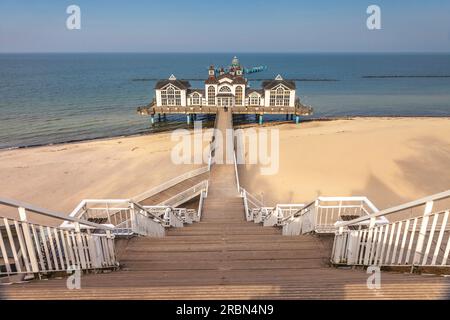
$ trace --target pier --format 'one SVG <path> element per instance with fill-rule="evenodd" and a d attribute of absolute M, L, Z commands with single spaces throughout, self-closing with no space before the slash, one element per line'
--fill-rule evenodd
<path fill-rule="evenodd" d="M 0 299 L 365 299 L 448 299 L 450 295 L 450 282 L 448 278 L 410 273 L 413 269 L 428 268 L 428 272 L 438 273 L 449 267 L 448 254 L 450 243 L 447 221 L 449 214 L 448 206 L 433 208 L 433 204 L 450 198 L 450 191 L 380 211 L 366 197 L 320 197 L 307 204 L 280 204 L 273 207 L 267 206 L 257 197 L 249 193 L 240 185 L 238 164 L 216 164 L 214 160 L 214 145 L 212 141 L 209 164 L 151 189 L 132 199 L 84 200 L 67 216 L 6 199 L 0 199 L 0 204 L 19 210 L 20 219 L 4 218 L 0 236 L 0 247 L 2 251 L 0 281 L 13 284 L 0 287 Z M 82 269 L 81 290 L 68 290 L 65 278 L 54 277 L 64 275 L 72 263 Z M 373 265 L 403 272 L 383 271 L 380 288 L 368 288 L 365 267 Z M 58 227 L 40 226 L 29 221 L 26 212 L 49 216 L 64 222 Z M 425 206 L 423 215 L 399 222 L 389 222 L 392 214 Z M 217 114 L 216 129 L 222 132 L 232 128 L 232 113 L 221 110 Z M 34 280 L 23 284 L 25 278 Z M 38 280 L 47 277 L 51 280 Z"/>
<path fill-rule="evenodd" d="M 155 117 L 161 118 L 168 114 L 186 114 L 188 125 L 197 114 L 216 114 L 221 110 L 229 110 L 234 114 L 252 114 L 259 117 L 258 121 L 262 124 L 264 115 L 286 115 L 299 124 L 300 117 L 313 114 L 313 108 L 301 102 L 300 97 L 296 96 L 297 88 L 295 81 L 285 79 L 279 74 L 274 79 L 262 80 L 260 89 L 250 87 L 249 80 L 244 77 L 246 73 L 265 71 L 266 67 L 256 67 L 251 69 L 243 68 L 240 64 L 238 58 L 234 57 L 230 67 L 222 67 L 218 69 L 211 65 L 208 71 L 208 77 L 204 82 L 204 88 L 192 88 L 188 80 L 180 80 L 172 74 L 169 78 L 157 81 L 155 88 L 155 96 L 151 103 L 145 106 L 138 107 L 137 112 L 141 115 L 149 115 L 152 126 L 155 122 Z"/>

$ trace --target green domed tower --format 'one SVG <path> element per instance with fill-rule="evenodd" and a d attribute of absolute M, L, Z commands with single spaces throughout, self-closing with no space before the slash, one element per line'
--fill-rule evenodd
<path fill-rule="evenodd" d="M 231 64 L 232 67 L 239 67 L 240 65 L 239 59 L 235 56 L 234 57 Z"/>

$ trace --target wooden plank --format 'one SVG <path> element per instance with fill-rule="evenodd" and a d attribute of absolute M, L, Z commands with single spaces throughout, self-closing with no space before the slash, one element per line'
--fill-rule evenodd
<path fill-rule="evenodd" d="M 64 230 L 59 230 L 60 237 L 62 245 L 63 253 L 63 254 L 65 258 L 66 265 L 65 268 L 68 269 L 70 265 L 70 256 L 69 249 L 66 245 L 66 236 Z"/>
<path fill-rule="evenodd" d="M 402 264 L 403 255 L 405 250 L 406 243 L 407 237 L 409 232 L 410 220 L 407 220 L 405 224 L 405 227 L 403 232 L 403 236 L 401 244 L 401 247 L 398 259 L 397 264 Z"/>
<path fill-rule="evenodd" d="M 51 259 L 48 247 L 47 241 L 47 237 L 43 226 L 39 226 L 39 229 L 41 234 L 41 238 L 43 243 L 45 256 L 48 267 L 44 270 L 53 270 L 52 263 L 52 259 Z"/>
<path fill-rule="evenodd" d="M 62 250 L 60 241 L 59 236 L 58 229 L 56 228 L 53 229 L 54 233 L 54 236 L 56 244 L 56 248 L 59 258 L 60 265 L 62 270 L 66 269 L 65 265 L 64 264 L 64 258 L 63 256 L 64 254 Z"/>
<path fill-rule="evenodd" d="M 425 252 L 423 257 L 422 264 L 422 265 L 426 265 L 428 261 L 428 258 L 431 247 L 433 240 L 436 227 L 439 216 L 438 214 L 435 214 L 433 220 L 431 229 L 428 236 L 428 241 Z"/>
<path fill-rule="evenodd" d="M 405 264 L 409 264 L 410 256 L 411 256 L 412 248 L 415 236 L 416 228 L 417 228 L 418 218 L 416 217 L 413 221 L 413 227 L 411 233 L 411 234 L 407 251 L 407 254 L 405 260 Z"/>
<path fill-rule="evenodd" d="M 386 258 L 386 263 L 389 264 L 389 261 L 391 249 L 393 241 L 393 239 L 396 229 L 397 223 L 393 223 L 392 226 L 389 238 L 388 249 L 387 247 Z"/>
<path fill-rule="evenodd" d="M 58 262 L 55 249 L 52 233 L 52 231 L 50 227 L 47 227 L 47 233 L 49 241 L 51 251 L 53 260 L 53 263 L 55 267 L 55 270 L 60 270 L 58 263 Z"/>
<path fill-rule="evenodd" d="M 23 259 L 25 268 L 27 272 L 32 272 L 32 269 L 31 269 L 27 251 L 23 237 L 21 229 L 19 226 L 19 223 L 16 221 L 14 221 L 14 224 L 18 240 L 19 240 L 19 250 Z"/>
<path fill-rule="evenodd" d="M 41 270 L 44 271 L 45 269 L 45 264 L 41 249 L 40 240 L 36 231 L 36 228 L 32 223 L 31 227 L 35 243 L 36 250 L 38 255 L 39 262 L 41 267 Z"/>
<path fill-rule="evenodd" d="M 11 250 L 13 254 L 14 262 L 15 262 L 16 270 L 18 270 L 18 272 L 22 272 L 22 270 L 21 265 L 19 261 L 17 252 L 16 248 L 9 223 L 8 219 L 6 218 L 4 218 L 4 223 L 7 233 Z"/>
<path fill-rule="evenodd" d="M 400 237 L 401 236 L 401 232 L 403 223 L 403 221 L 400 221 L 398 224 L 397 232 L 395 240 L 395 242 L 392 254 L 391 264 L 395 264 L 396 256 L 397 251 Z"/>
<path fill-rule="evenodd" d="M 449 213 L 448 209 L 444 214 L 438 238 L 433 256 L 432 260 L 431 265 L 436 265 L 436 263 L 438 256 L 439 252 L 441 248 L 442 241 L 444 236 L 447 225 L 447 224 Z"/>
<path fill-rule="evenodd" d="M 11 268 L 9 262 L 9 258 L 7 254 L 6 248 L 4 244 L 3 237 L 3 236 L 0 228 L 0 251 L 2 255 L 7 274 L 11 273 Z"/>
<path fill-rule="evenodd" d="M 388 224 L 389 225 L 385 225 L 385 231 L 383 239 L 382 249 L 380 255 L 380 265 L 383 265 L 385 260 L 384 257 L 385 249 L 387 245 L 388 234 L 390 229 L 390 225 Z"/>

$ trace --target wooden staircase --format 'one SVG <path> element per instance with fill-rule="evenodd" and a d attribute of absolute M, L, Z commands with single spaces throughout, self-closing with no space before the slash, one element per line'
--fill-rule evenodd
<path fill-rule="evenodd" d="M 351 269 L 339 270 L 328 266 L 333 238 L 324 236 L 306 235 L 288 237 L 282 236 L 280 228 L 265 227 L 245 220 L 243 201 L 237 190 L 233 165 L 214 165 L 210 173 L 210 185 L 208 195 L 204 202 L 201 222 L 179 228 L 169 228 L 166 237 L 157 239 L 138 237 L 117 241 L 118 259 L 121 263 L 121 271 L 104 274 L 83 274 L 81 281 L 81 290 L 67 290 L 65 279 L 55 279 L 0 287 L 0 299 L 231 299 L 427 299 L 450 299 L 450 283 L 448 278 L 394 273 L 382 273 L 381 289 L 371 290 L 367 288 L 368 274 L 361 270 Z M 218 118 L 218 125 L 228 125 L 229 117 Z"/>

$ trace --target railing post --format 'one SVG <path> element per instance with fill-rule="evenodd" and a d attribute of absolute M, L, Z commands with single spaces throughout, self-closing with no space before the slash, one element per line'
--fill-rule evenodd
<path fill-rule="evenodd" d="M 21 229 L 22 229 L 26 245 L 26 248 L 27 254 L 24 250 L 23 255 L 28 254 L 30 261 L 32 271 L 35 273 L 39 272 L 39 268 L 34 245 L 29 228 L 27 221 L 26 209 L 22 207 L 19 207 L 18 209 L 20 221 L 22 222 L 21 225 Z M 17 232 L 21 232 L 18 229 Z"/>
<path fill-rule="evenodd" d="M 137 225 L 136 220 L 135 206 L 133 202 L 131 202 L 130 205 L 129 209 L 130 211 L 131 229 L 132 232 L 134 233 L 136 229 Z"/>
<path fill-rule="evenodd" d="M 106 242 L 107 246 L 106 250 L 108 250 L 108 254 L 109 258 L 110 266 L 114 265 L 116 262 L 115 248 L 113 240 L 114 238 L 114 234 L 113 236 L 110 230 L 106 230 L 107 240 Z M 111 241 L 112 245 L 110 247 L 110 243 Z"/>
<path fill-rule="evenodd" d="M 426 234 L 429 220 L 429 217 L 432 211 L 433 205 L 433 201 L 428 201 L 425 206 L 424 212 L 423 214 L 422 223 L 419 231 L 417 243 L 413 260 L 413 265 L 420 264 L 421 257 Z"/>
<path fill-rule="evenodd" d="M 368 235 L 366 239 L 365 247 L 364 264 L 367 265 L 372 264 L 370 260 L 371 253 L 370 250 L 372 249 L 372 245 L 373 229 L 375 225 L 376 221 L 376 219 L 375 217 L 371 217 L 370 219 L 369 226 Z"/>
<path fill-rule="evenodd" d="M 86 267 L 86 261 L 84 253 L 83 243 L 82 238 L 80 224 L 77 222 L 74 223 L 75 228 L 76 238 L 79 255 L 80 259 L 81 266 L 84 270 Z"/>
<path fill-rule="evenodd" d="M 166 208 L 164 216 L 164 220 L 166 227 L 170 227 L 171 223 L 171 221 L 170 208 Z"/>

